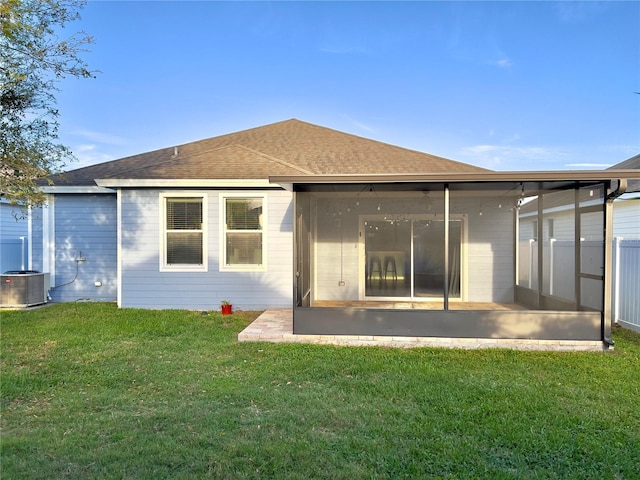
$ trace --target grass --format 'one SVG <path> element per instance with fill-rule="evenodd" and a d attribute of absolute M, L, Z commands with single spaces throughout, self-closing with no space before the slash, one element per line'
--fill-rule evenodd
<path fill-rule="evenodd" d="M 397 349 L 366 347 L 339 347 L 293 344 L 237 343 L 236 334 L 257 315 L 248 311 L 225 317 L 213 312 L 121 310 L 110 304 L 61 304 L 35 311 L 1 312 L 2 424 L 2 479 L 73 478 L 283 478 L 287 479 L 434 478 L 640 478 L 640 334 L 615 329 L 616 350 L 611 353 L 555 353 L 496 350 Z"/>

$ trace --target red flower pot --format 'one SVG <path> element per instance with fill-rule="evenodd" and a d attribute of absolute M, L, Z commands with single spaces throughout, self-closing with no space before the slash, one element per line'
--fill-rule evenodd
<path fill-rule="evenodd" d="M 231 315 L 232 313 L 232 305 L 222 305 L 221 307 L 222 315 Z"/>

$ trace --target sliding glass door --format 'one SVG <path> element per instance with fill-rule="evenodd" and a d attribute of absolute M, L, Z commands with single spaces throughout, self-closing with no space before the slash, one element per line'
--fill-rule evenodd
<path fill-rule="evenodd" d="M 400 221 L 391 221 L 373 218 L 364 221 L 364 236 L 365 240 L 364 247 L 366 260 L 364 265 L 365 297 L 411 297 L 411 222 L 406 220 Z"/>
<path fill-rule="evenodd" d="M 361 229 L 364 246 L 364 256 L 362 281 L 365 298 L 380 298 L 419 300 L 440 299 L 444 298 L 445 278 L 445 223 L 443 218 L 432 216 L 428 218 L 419 216 L 392 220 L 380 215 L 361 218 Z M 459 298 L 461 290 L 461 266 L 462 220 L 456 219 L 450 221 L 449 244 L 448 252 L 449 260 L 449 275 L 447 282 L 450 297 Z"/>

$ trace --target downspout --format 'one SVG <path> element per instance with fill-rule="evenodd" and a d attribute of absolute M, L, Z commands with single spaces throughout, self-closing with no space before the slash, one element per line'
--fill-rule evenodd
<path fill-rule="evenodd" d="M 602 331 L 602 337 L 605 348 L 613 347 L 614 342 L 611 336 L 612 318 L 611 306 L 612 294 L 612 269 L 613 253 L 612 249 L 613 237 L 613 201 L 625 193 L 627 188 L 627 179 L 619 179 L 617 188 L 607 195 L 605 202 L 605 233 L 604 244 L 605 252 L 603 306 Z"/>

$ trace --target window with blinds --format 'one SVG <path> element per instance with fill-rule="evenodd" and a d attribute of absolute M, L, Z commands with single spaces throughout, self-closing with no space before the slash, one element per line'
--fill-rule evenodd
<path fill-rule="evenodd" d="M 166 197 L 165 202 L 165 266 L 202 266 L 204 262 L 204 236 L 203 213 L 203 197 Z"/>
<path fill-rule="evenodd" d="M 263 222 L 263 198 L 224 198 L 224 212 L 225 216 L 224 223 L 224 250 L 225 266 L 243 268 L 259 267 L 263 265 L 263 245 L 264 241 Z"/>

